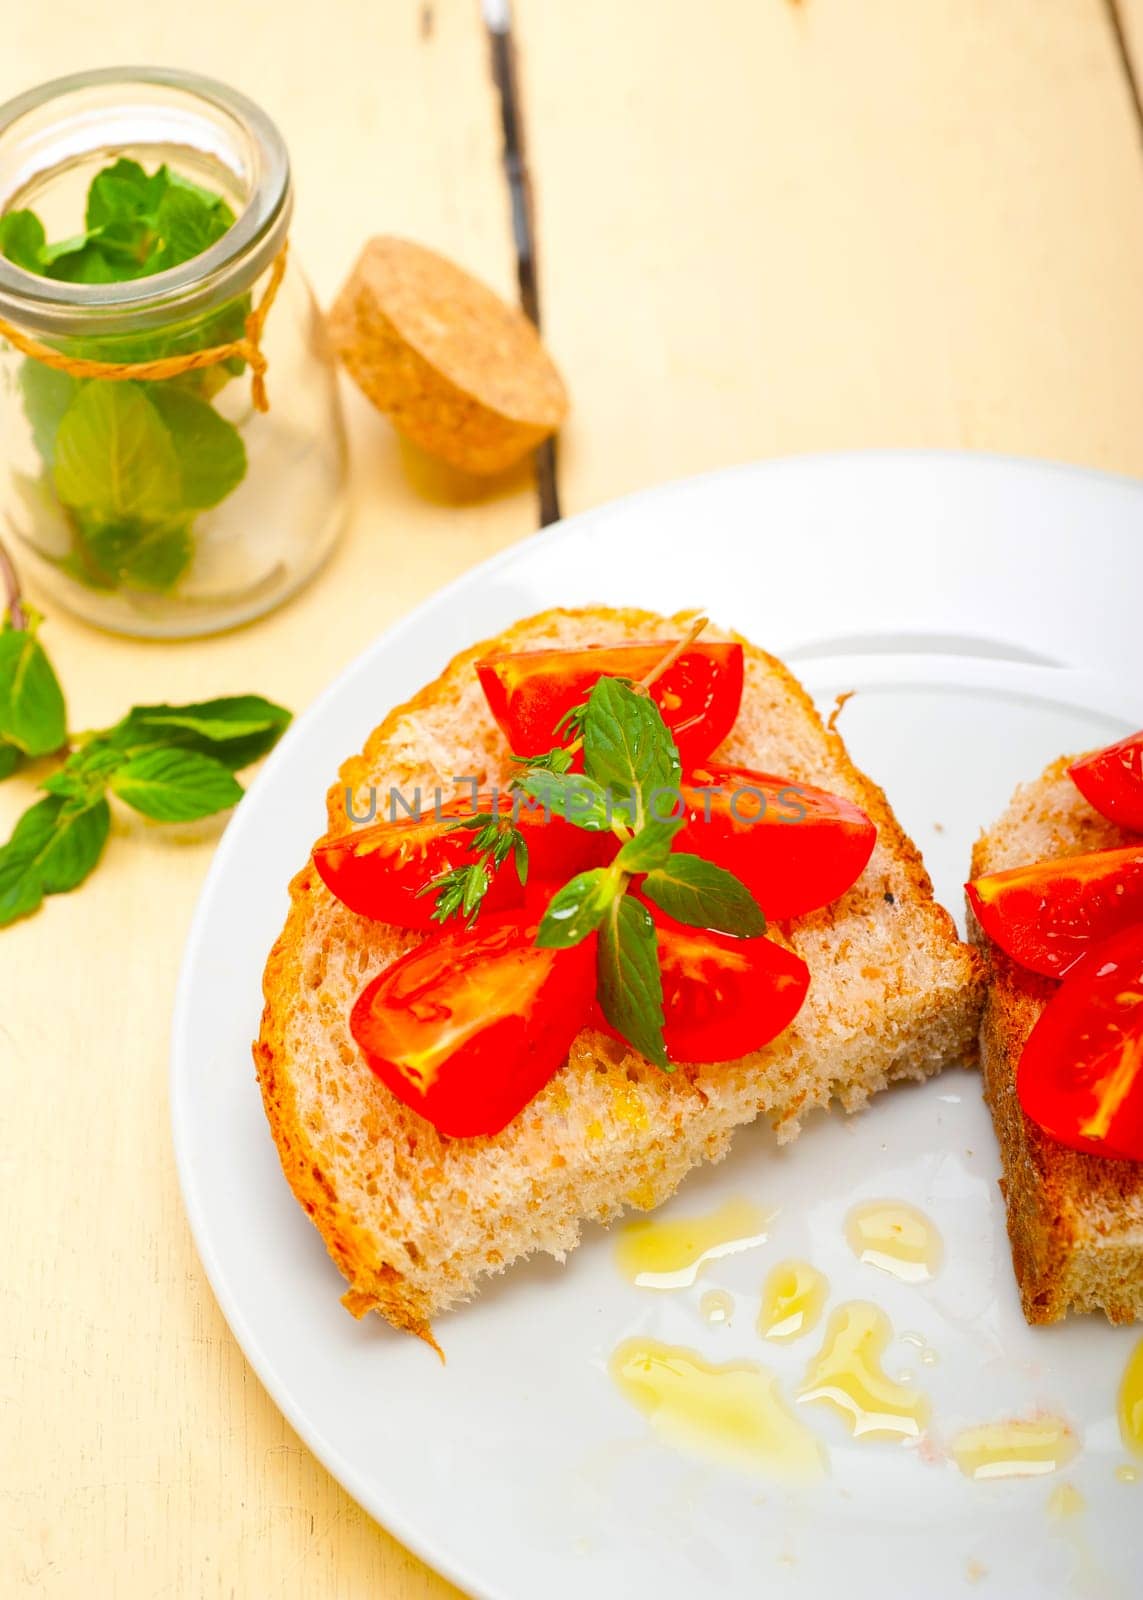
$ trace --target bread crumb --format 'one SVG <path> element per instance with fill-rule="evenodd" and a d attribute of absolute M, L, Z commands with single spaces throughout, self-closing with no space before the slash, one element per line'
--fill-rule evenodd
<path fill-rule="evenodd" d="M 838 694 L 827 722 L 827 726 L 830 732 L 836 732 L 839 715 L 846 705 L 856 694 L 857 690 L 850 690 Z"/>

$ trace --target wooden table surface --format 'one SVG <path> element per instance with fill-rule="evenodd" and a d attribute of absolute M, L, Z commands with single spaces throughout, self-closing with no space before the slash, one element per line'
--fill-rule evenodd
<path fill-rule="evenodd" d="M 514 0 L 517 69 L 533 184 L 543 324 L 575 403 L 560 450 L 558 489 L 565 513 L 669 477 L 786 452 L 885 445 L 987 448 L 1143 474 L 1143 143 L 1127 58 L 1143 40 L 1143 1 L 1047 0 Z M 15 1596 L 360 1597 L 421 1600 L 454 1592 L 364 1515 L 295 1438 L 238 1352 L 204 1281 L 181 1209 L 168 1134 L 167 1034 L 184 933 L 220 827 L 178 837 L 119 814 L 105 860 L 83 891 L 0 936 L 4 1141 L 0 1593 Z M 58 0 L 5 14 L 0 97 L 65 71 L 142 59 L 207 71 L 243 87 L 280 121 L 292 151 L 299 194 L 294 247 L 326 301 L 368 234 L 395 231 L 440 248 L 514 295 L 516 268 L 489 46 L 476 0 L 324 0 L 320 7 L 263 0 L 120 0 L 111 8 Z M 536 528 L 538 500 L 530 471 L 476 495 L 401 449 L 385 423 L 349 391 L 357 512 L 336 558 L 302 596 L 267 620 L 214 640 L 169 646 L 112 640 L 53 611 L 43 633 L 68 691 L 72 726 L 107 724 L 133 700 L 261 690 L 301 710 L 374 636 L 457 573 Z M 21 777 L 0 788 L 0 826 L 30 802 L 32 782 Z"/>

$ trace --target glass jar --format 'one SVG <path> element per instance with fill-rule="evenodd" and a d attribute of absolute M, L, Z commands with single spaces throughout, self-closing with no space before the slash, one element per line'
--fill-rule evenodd
<path fill-rule="evenodd" d="M 153 275 L 112 282 L 67 281 L 28 270 L 0 256 L 0 456 L 0 530 L 21 567 L 48 595 L 96 625 L 136 635 L 172 637 L 215 631 L 247 620 L 278 604 L 313 574 L 336 542 L 346 511 L 347 456 L 336 374 L 323 323 L 295 257 L 288 257 L 279 283 L 293 201 L 288 154 L 278 129 L 256 105 L 222 84 L 173 70 L 108 69 L 56 80 L 0 106 L 0 217 L 22 209 L 38 215 L 48 241 L 69 240 L 82 228 L 91 179 L 121 157 L 139 164 L 148 176 L 165 165 L 184 195 L 197 184 L 200 201 L 220 198 L 235 221 L 200 254 Z M 258 351 L 265 360 L 265 412 L 257 408 Z M 116 378 L 92 374 L 93 362 L 114 364 Z M 261 305 L 266 315 L 260 331 L 246 320 Z M 194 355 L 207 363 L 181 371 L 181 358 Z M 76 276 L 105 272 L 68 265 Z"/>

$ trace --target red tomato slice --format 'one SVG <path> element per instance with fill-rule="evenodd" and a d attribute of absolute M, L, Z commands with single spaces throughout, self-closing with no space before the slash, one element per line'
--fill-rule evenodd
<path fill-rule="evenodd" d="M 853 885 L 869 861 L 878 833 L 870 818 L 850 800 L 793 780 L 739 767 L 707 765 L 684 778 L 683 793 L 688 809 L 687 821 L 676 840 L 676 849 L 702 856 L 736 874 L 752 891 L 768 917 L 779 920 L 796 917 L 831 903 Z M 704 795 L 702 789 L 718 789 L 723 792 Z"/>
<path fill-rule="evenodd" d="M 767 937 L 739 939 L 678 924 L 654 907 L 664 996 L 664 1038 L 669 1059 L 679 1062 L 731 1061 L 759 1049 L 783 1031 L 799 1012 L 809 986 L 809 970 L 799 956 Z"/>
<path fill-rule="evenodd" d="M 664 1004 L 664 1039 L 669 1060 L 679 1063 L 732 1061 L 761 1048 L 784 1030 L 799 1012 L 809 985 L 809 970 L 799 956 L 767 937 L 740 939 L 680 924 L 653 905 L 648 905 L 656 925 Z M 617 1036 L 596 1004 L 591 1025 Z"/>
<path fill-rule="evenodd" d="M 567 740 L 556 728 L 568 711 L 585 701 L 595 682 L 603 675 L 639 680 L 659 664 L 672 645 L 669 641 L 590 647 L 578 650 L 549 649 L 491 656 L 477 663 L 476 670 L 493 714 L 516 755 L 535 756 Z M 684 765 L 705 759 L 729 733 L 739 712 L 743 684 L 743 649 L 738 643 L 696 643 L 688 647 L 649 690 L 676 742 Z"/>
<path fill-rule="evenodd" d="M 595 987 L 595 939 L 563 952 L 539 948 L 533 943 L 537 927 L 510 916 L 482 919 L 473 929 L 448 930 L 424 942 L 374 979 L 354 1003 L 350 1028 L 372 1071 L 405 1103 L 451 1138 L 497 1134 L 535 1097 L 565 1060 L 574 1037 L 588 1019 Z"/>
<path fill-rule="evenodd" d="M 1143 845 L 1049 860 L 982 877 L 965 885 L 977 921 L 992 940 L 1024 967 L 1049 977 L 1061 978 L 1096 944 L 1126 926 L 1143 919 Z"/>
<path fill-rule="evenodd" d="M 1143 832 L 1143 730 L 1073 764 L 1068 771 L 1080 791 L 1093 807 L 1124 829 Z"/>
<path fill-rule="evenodd" d="M 454 826 L 455 819 L 473 815 L 474 807 L 469 795 L 441 805 L 439 821 L 430 806 L 421 821 L 403 817 L 374 824 L 318 841 L 313 853 L 315 866 L 323 881 L 344 904 L 361 915 L 410 929 L 429 930 L 437 925 L 431 920 L 436 896 L 416 894 L 428 881 L 471 860 L 472 831 Z M 591 866 L 604 864 L 613 855 L 618 843 L 609 835 L 589 833 L 553 816 L 546 822 L 543 812 L 519 807 L 517 823 L 528 844 L 530 878 L 563 880 Z M 522 905 L 524 896 L 511 854 L 499 867 L 482 904 L 482 915 Z M 493 797 L 489 793 L 477 795 L 476 810 L 491 813 Z M 511 797 L 499 795 L 499 813 L 511 815 Z"/>
<path fill-rule="evenodd" d="M 1083 957 L 1048 1002 L 1026 1042 L 1017 1073 L 1017 1091 L 1025 1113 L 1055 1139 L 1075 1149 L 1143 1162 L 1143 924 L 1119 932 Z"/>

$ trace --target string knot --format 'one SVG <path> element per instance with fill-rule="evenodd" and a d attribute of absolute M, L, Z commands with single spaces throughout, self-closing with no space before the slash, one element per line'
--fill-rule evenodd
<path fill-rule="evenodd" d="M 201 350 L 144 362 L 105 362 L 70 356 L 29 336 L 1 317 L 0 335 L 21 353 L 49 368 L 77 378 L 105 381 L 159 381 L 210 368 L 236 358 L 243 360 L 250 368 L 252 401 L 256 410 L 263 414 L 269 410 L 266 376 L 268 362 L 261 346 L 266 320 L 285 275 L 288 251 L 288 240 L 273 262 L 264 293 L 245 319 L 243 338 Z"/>

